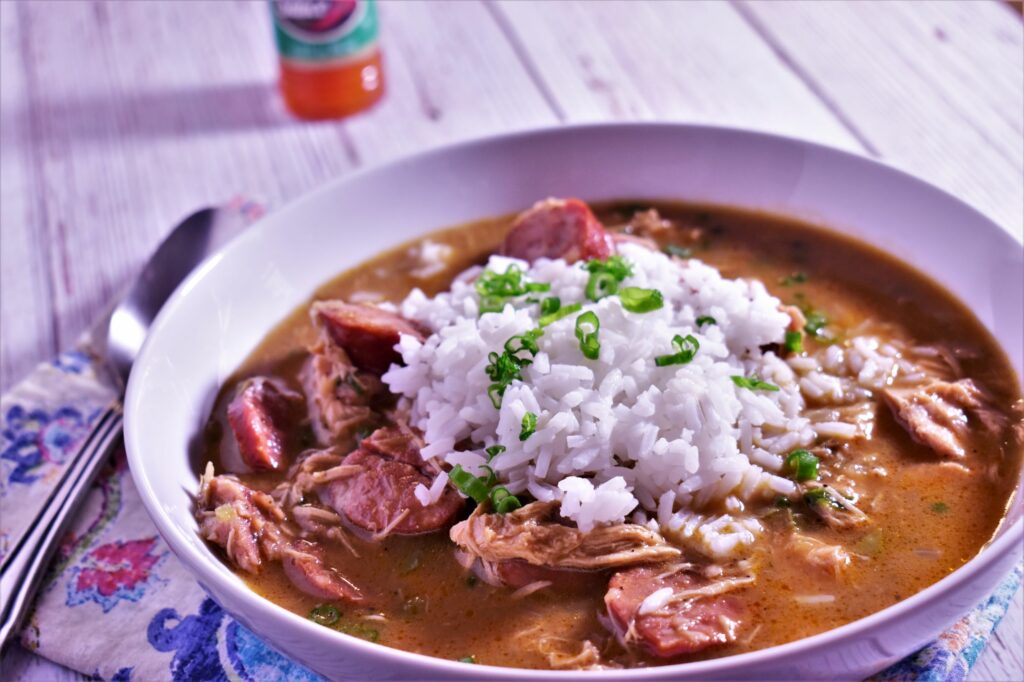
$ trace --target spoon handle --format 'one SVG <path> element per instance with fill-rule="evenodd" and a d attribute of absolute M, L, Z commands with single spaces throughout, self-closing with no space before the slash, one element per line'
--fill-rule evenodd
<path fill-rule="evenodd" d="M 122 408 L 120 401 L 115 401 L 97 419 L 92 429 L 67 468 L 43 509 L 3 562 L 0 572 L 0 649 L 16 634 L 33 595 L 48 566 L 49 558 L 61 539 L 68 522 L 94 479 L 99 469 L 121 436 Z"/>

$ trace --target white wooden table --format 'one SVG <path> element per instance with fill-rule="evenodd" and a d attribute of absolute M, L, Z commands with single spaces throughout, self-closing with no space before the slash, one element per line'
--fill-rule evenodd
<path fill-rule="evenodd" d="M 266 4 L 261 1 L 122 2 L 0 2 L 0 216 L 2 223 L 0 386 L 4 391 L 33 365 L 71 343 L 179 218 L 197 207 L 247 195 L 277 206 L 339 174 L 438 144 L 520 128 L 598 120 L 660 119 L 739 126 L 807 138 L 886 160 L 956 194 L 1020 237 L 1024 230 L 1024 34 L 1019 14 L 1002 2 L 549 2 L 385 2 L 381 7 L 388 93 L 377 109 L 349 120 L 310 124 L 290 119 L 277 96 L 275 59 Z M 970 677 L 975 680 L 1024 680 L 1024 608 L 1020 594 Z M 15 648 L 1 663 L 0 679 L 75 679 L 79 676 Z"/>

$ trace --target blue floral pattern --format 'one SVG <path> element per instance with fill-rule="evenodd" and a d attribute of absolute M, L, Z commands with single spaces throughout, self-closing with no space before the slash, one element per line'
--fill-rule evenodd
<path fill-rule="evenodd" d="M 34 483 L 55 466 L 62 465 L 88 431 L 89 427 L 97 412 L 85 415 L 74 406 L 64 406 L 50 412 L 40 408 L 26 408 L 18 403 L 9 408 L 4 416 L 4 427 L 1 433 L 3 439 L 0 459 L 5 465 L 7 485 L 0 487 L 0 496 L 5 495 L 9 485 L 14 484 L 29 485 Z"/>

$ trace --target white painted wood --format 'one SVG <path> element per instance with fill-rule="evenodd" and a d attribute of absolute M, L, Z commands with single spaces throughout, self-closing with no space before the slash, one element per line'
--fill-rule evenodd
<path fill-rule="evenodd" d="M 751 2 L 736 6 L 807 80 L 815 82 L 825 98 L 846 117 L 881 156 L 968 201 L 1020 238 L 1024 233 L 1024 139 L 1020 133 L 1024 108 L 1024 25 L 1001 2 L 929 2 L 769 3 Z"/>
<path fill-rule="evenodd" d="M 82 682 L 91 678 L 59 665 L 23 649 L 20 645 L 14 644 L 5 652 L 0 662 L 0 679 L 9 682 Z"/>
<path fill-rule="evenodd" d="M 145 3 L 91 2 L 0 3 L 0 237 L 0 391 L 33 365 L 71 342 L 178 218 L 204 203 L 220 203 L 239 193 L 279 204 L 342 172 L 445 142 L 563 120 L 664 119 L 742 126 L 803 137 L 880 156 L 959 194 L 1019 234 L 1024 210 L 1022 119 L 1024 115 L 1024 55 L 1021 19 L 996 2 L 781 3 L 621 2 L 385 2 L 382 11 L 388 94 L 379 107 L 344 122 L 302 123 L 285 113 L 276 92 L 276 64 L 265 2 L 151 0 Z M 970 677 L 974 680 L 1023 679 L 1021 593 Z M 79 677 L 14 647 L 0 663 L 1 679 L 62 680 Z"/>
<path fill-rule="evenodd" d="M 800 137 L 856 151 L 864 151 L 855 138 L 792 71 L 775 57 L 770 46 L 728 4 L 717 2 L 524 2 L 520 0 L 503 0 L 493 8 L 530 67 L 566 120 L 654 119 L 736 126 Z"/>

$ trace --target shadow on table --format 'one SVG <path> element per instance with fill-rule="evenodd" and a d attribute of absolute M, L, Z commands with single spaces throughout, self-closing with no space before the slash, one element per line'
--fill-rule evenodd
<path fill-rule="evenodd" d="M 21 117 L 19 129 L 30 131 L 32 138 L 43 135 L 71 142 L 108 141 L 112 137 L 156 137 L 203 133 L 220 133 L 281 127 L 301 122 L 286 111 L 276 84 L 272 82 L 248 82 L 243 83 L 212 84 L 207 87 L 187 87 L 155 91 L 115 92 L 105 96 L 94 95 L 61 99 L 55 95 L 45 93 L 33 104 L 22 102 L 1 112 L 7 126 L 9 116 Z"/>

